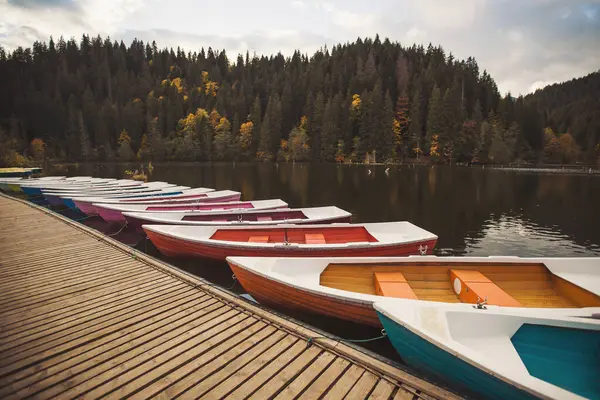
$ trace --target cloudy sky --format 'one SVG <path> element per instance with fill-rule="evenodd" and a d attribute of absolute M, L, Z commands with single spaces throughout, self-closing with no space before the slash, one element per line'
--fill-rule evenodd
<path fill-rule="evenodd" d="M 49 35 L 79 38 L 82 33 L 107 35 L 128 42 L 136 37 L 145 41 L 156 40 L 159 47 L 178 46 L 192 51 L 204 46 L 227 50 L 230 57 L 247 50 L 261 54 L 269 54 L 279 51 L 287 55 L 298 49 L 309 54 L 320 47 L 376 34 L 407 45 L 414 43 L 440 44 L 458 58 L 475 57 L 481 69 L 487 69 L 496 80 L 501 92 L 527 93 L 547 84 L 572 79 L 600 69 L 600 0 L 298 0 L 230 0 L 226 1 L 178 0 L 0 0 L 0 45 L 10 49 L 20 46 L 30 46 L 34 40 L 48 40 Z"/>

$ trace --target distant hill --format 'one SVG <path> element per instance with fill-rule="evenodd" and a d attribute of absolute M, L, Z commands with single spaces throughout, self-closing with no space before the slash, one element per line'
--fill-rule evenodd
<path fill-rule="evenodd" d="M 586 150 L 588 158 L 593 158 L 596 146 L 600 141 L 600 70 L 584 77 L 557 84 L 550 85 L 525 97 L 524 101 L 528 104 L 532 105 L 540 112 L 544 126 L 548 126 L 556 132 L 570 132 L 582 148 Z"/>

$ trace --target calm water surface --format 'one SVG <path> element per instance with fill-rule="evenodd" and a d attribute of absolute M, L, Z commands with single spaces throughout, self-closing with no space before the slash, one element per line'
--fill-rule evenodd
<path fill-rule="evenodd" d="M 290 207 L 304 207 L 334 205 L 352 212 L 354 222 L 398 221 L 407 220 L 438 235 L 437 255 L 573 256 L 600 256 L 600 176 L 496 170 L 478 167 L 391 167 L 387 174 L 384 166 L 355 166 L 328 164 L 240 164 L 155 164 L 150 179 L 194 187 L 211 187 L 218 190 L 229 189 L 241 191 L 243 200 L 279 198 L 289 203 Z M 51 167 L 45 171 L 50 174 L 81 175 L 123 178 L 125 169 L 139 168 L 139 164 L 83 164 Z M 166 260 L 172 264 L 223 286 L 232 284 L 231 272 L 224 264 L 194 260 Z M 331 319 L 301 314 L 292 315 L 317 327 L 346 338 L 364 338 L 378 335 L 378 331 Z M 117 238 L 159 257 L 152 245 L 124 231 Z M 380 341 L 366 346 L 393 359 L 396 353 L 385 343 Z M 101 221 L 89 219 L 86 223 L 99 229 L 108 230 Z M 239 294 L 244 291 L 237 285 L 235 289 Z"/>

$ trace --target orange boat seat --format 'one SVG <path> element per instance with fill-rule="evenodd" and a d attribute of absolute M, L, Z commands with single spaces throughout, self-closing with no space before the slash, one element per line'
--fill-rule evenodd
<path fill-rule="evenodd" d="M 311 234 L 306 233 L 308 234 L 305 234 L 305 243 L 308 244 L 326 244 L 325 236 L 321 233 Z"/>
<path fill-rule="evenodd" d="M 250 236 L 248 240 L 248 242 L 261 243 L 268 243 L 269 241 L 269 236 Z"/>
<path fill-rule="evenodd" d="M 416 295 L 401 272 L 374 272 L 374 281 L 376 294 L 381 296 L 411 299 L 418 299 Z"/>
<path fill-rule="evenodd" d="M 272 221 L 272 218 L 269 216 L 264 216 L 260 217 L 261 216 L 257 217 L 257 221 Z"/>
<path fill-rule="evenodd" d="M 451 283 L 455 292 L 463 303 L 469 303 L 476 304 L 478 300 L 483 301 L 487 298 L 487 304 L 500 306 L 515 307 L 522 306 L 519 302 L 495 284 L 488 278 L 478 271 L 471 270 L 450 269 Z"/>

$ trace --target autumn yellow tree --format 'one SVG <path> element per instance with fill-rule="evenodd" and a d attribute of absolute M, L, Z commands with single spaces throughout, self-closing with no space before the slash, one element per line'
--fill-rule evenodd
<path fill-rule="evenodd" d="M 148 159 L 149 155 L 149 152 L 148 139 L 146 134 L 143 134 L 141 138 L 140 148 L 138 150 L 136 157 L 138 161 L 144 160 Z"/>
<path fill-rule="evenodd" d="M 214 146 L 213 148 L 216 154 L 217 159 L 226 159 L 232 152 L 233 142 L 232 144 L 231 129 L 231 124 L 227 118 L 221 117 L 217 123 L 214 128 L 215 132 L 214 141 Z M 212 118 L 212 112 L 211 115 Z"/>
<path fill-rule="evenodd" d="M 131 139 L 127 131 L 123 129 L 120 134 L 118 141 L 119 146 L 118 150 L 119 158 L 124 161 L 131 161 L 135 159 L 135 155 L 131 147 Z"/>
<path fill-rule="evenodd" d="M 241 155 L 246 158 L 249 156 L 249 152 L 251 148 L 252 144 L 253 134 L 253 121 L 248 121 L 241 124 L 240 129 L 238 140 L 238 145 Z"/>
<path fill-rule="evenodd" d="M 434 158 L 434 159 L 438 159 L 440 156 L 439 135 L 435 134 L 434 133 L 431 137 L 430 144 L 430 150 L 429 152 L 430 156 Z"/>
<path fill-rule="evenodd" d="M 39 161 L 43 160 L 45 157 L 45 153 L 46 145 L 45 143 L 42 139 L 36 138 L 31 141 L 29 148 L 30 155 L 34 160 Z"/>

